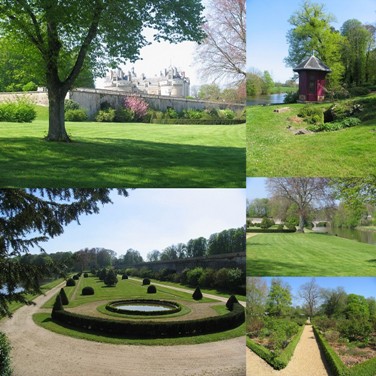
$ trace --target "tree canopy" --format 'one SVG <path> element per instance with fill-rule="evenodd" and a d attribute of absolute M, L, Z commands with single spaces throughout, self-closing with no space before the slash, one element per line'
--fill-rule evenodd
<path fill-rule="evenodd" d="M 106 66 L 118 64 L 126 60 L 134 61 L 139 58 L 140 49 L 149 43 L 142 30 L 153 29 L 153 38 L 157 41 L 163 40 L 173 43 L 185 41 L 199 41 L 205 36 L 201 26 L 204 21 L 202 15 L 203 7 L 200 0 L 139 0 L 135 1 L 105 0 L 68 0 L 63 2 L 56 0 L 16 1 L 0 0 L 0 35 L 15 37 L 26 45 L 30 45 L 40 57 L 41 66 L 45 75 L 49 98 L 50 119 L 47 139 L 57 141 L 69 141 L 64 122 L 64 99 L 67 92 L 73 85 L 88 58 L 94 65 L 94 74 L 102 74 Z"/>
<path fill-rule="evenodd" d="M 111 203 L 110 194 L 110 189 L 49 189 L 0 189 L 0 271 L 0 316 L 9 315 L 8 304 L 13 301 L 28 302 L 24 293 L 39 291 L 39 285 L 41 278 L 50 272 L 56 271 L 55 266 L 48 258 L 32 265 L 20 262 L 18 257 L 35 247 L 43 250 L 41 243 L 49 239 L 62 234 L 65 226 L 72 222 L 79 222 L 79 216 L 99 213 L 99 205 Z M 126 189 L 119 189 L 118 193 L 126 197 L 128 193 Z M 25 290 L 19 291 L 20 285 Z"/>

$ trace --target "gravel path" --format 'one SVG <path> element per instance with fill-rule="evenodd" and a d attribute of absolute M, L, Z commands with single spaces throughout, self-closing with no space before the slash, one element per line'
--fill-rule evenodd
<path fill-rule="evenodd" d="M 6 333 L 10 340 L 12 348 L 12 365 L 14 369 L 14 376 L 69 376 L 77 374 L 95 376 L 109 375 L 114 376 L 171 376 L 241 376 L 245 376 L 244 337 L 198 345 L 164 346 L 137 346 L 105 344 L 77 339 L 57 334 L 35 325 L 32 319 L 32 314 L 40 312 L 39 308 L 55 293 L 63 286 L 63 284 L 51 290 L 46 295 L 35 298 L 36 306 L 24 306 L 15 312 L 12 319 L 5 319 L 0 322 L 0 330 Z"/>
<path fill-rule="evenodd" d="M 326 369 L 317 344 L 311 325 L 306 325 L 302 334 L 301 338 L 289 363 L 285 369 L 279 371 L 275 370 L 263 360 L 247 348 L 247 376 L 271 376 L 275 375 L 284 376 L 329 376 L 331 375 Z"/>
<path fill-rule="evenodd" d="M 162 287 L 166 287 L 170 289 L 174 290 L 191 294 L 195 291 L 193 290 L 173 286 L 165 285 L 162 283 L 153 282 L 154 285 Z M 208 298 L 220 301 L 226 303 L 229 297 L 223 297 L 216 295 L 209 294 L 207 293 L 203 293 L 203 296 Z M 246 302 L 242 301 L 239 301 L 239 305 L 240 304 L 245 307 L 246 306 Z M 129 278 L 132 280 L 136 281 L 140 281 L 139 279 Z"/>

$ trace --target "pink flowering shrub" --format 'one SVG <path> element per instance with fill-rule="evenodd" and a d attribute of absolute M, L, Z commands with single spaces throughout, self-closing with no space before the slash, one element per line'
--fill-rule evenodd
<path fill-rule="evenodd" d="M 129 109 L 129 110 L 133 111 L 136 120 L 141 120 L 147 113 L 148 107 L 148 103 L 145 102 L 142 98 L 134 96 L 130 96 L 125 98 L 124 104 L 125 108 Z"/>

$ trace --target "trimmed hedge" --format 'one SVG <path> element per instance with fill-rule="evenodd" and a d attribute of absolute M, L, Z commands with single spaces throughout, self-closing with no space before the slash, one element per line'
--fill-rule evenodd
<path fill-rule="evenodd" d="M 245 313 L 244 309 L 240 304 L 236 304 L 231 312 L 224 315 L 195 320 L 175 321 L 155 321 L 133 320 L 122 320 L 106 319 L 81 315 L 63 310 L 52 310 L 52 320 L 58 323 L 83 330 L 113 336 L 127 338 L 167 338 L 199 335 L 224 331 L 233 329 L 244 323 L 245 319 Z"/>
<path fill-rule="evenodd" d="M 207 120 L 209 119 L 192 119 L 180 118 L 178 119 L 153 119 L 152 118 L 151 123 L 158 124 L 167 124 L 190 125 L 229 125 L 242 124 L 246 122 L 246 120 L 244 119 L 227 119 L 221 118 L 213 119 Z"/>
<path fill-rule="evenodd" d="M 69 301 L 64 289 L 62 287 L 59 294 L 60 294 L 61 301 L 63 305 L 68 305 L 69 303 Z"/>
<path fill-rule="evenodd" d="M 198 285 L 192 295 L 192 298 L 195 300 L 201 300 L 203 297 L 202 293 Z"/>
<path fill-rule="evenodd" d="M 11 348 L 8 339 L 5 334 L 0 332 L 0 375 L 5 376 L 11 376 L 12 374 L 10 355 Z"/>
<path fill-rule="evenodd" d="M 152 293 L 156 293 L 157 291 L 156 286 L 154 285 L 149 285 L 147 289 L 147 293 L 151 294 Z"/>
<path fill-rule="evenodd" d="M 85 277 L 83 278 L 88 278 L 89 274 L 88 276 L 88 273 L 85 272 L 83 276 Z"/>
<path fill-rule="evenodd" d="M 123 274 L 122 276 L 122 280 L 127 279 L 128 279 L 128 275 L 127 274 Z"/>
<path fill-rule="evenodd" d="M 142 284 L 143 285 L 150 285 L 150 283 L 151 283 L 149 278 L 144 278 Z"/>
<path fill-rule="evenodd" d="M 87 286 L 83 288 L 82 291 L 82 295 L 86 295 L 84 296 L 90 295 L 94 295 L 94 291 L 93 287 L 89 286 Z"/>
<path fill-rule="evenodd" d="M 66 282 L 66 286 L 69 287 L 75 286 L 76 284 L 75 280 L 71 278 L 69 278 Z"/>
<path fill-rule="evenodd" d="M 233 309 L 233 307 L 235 303 L 239 303 L 236 297 L 234 296 L 236 295 L 231 295 L 227 301 L 226 304 L 227 310 L 228 308 L 231 312 Z"/>
<path fill-rule="evenodd" d="M 277 229 L 247 229 L 246 232 L 255 233 L 292 233 L 296 232 L 296 229 L 285 229 L 281 230 Z"/>
<path fill-rule="evenodd" d="M 115 313 L 135 315 L 150 316 L 164 315 L 176 313 L 181 311 L 182 307 L 179 303 L 161 300 L 153 299 L 132 299 L 128 300 L 124 300 L 111 302 L 107 304 L 105 308 L 110 311 Z M 125 309 L 121 309 L 117 308 L 117 306 L 125 303 L 140 303 L 142 304 L 147 303 L 156 304 L 160 304 L 172 307 L 172 309 L 168 311 L 153 312 L 151 311 L 129 311 Z"/>
<path fill-rule="evenodd" d="M 334 376 L 376 376 L 376 358 L 373 358 L 349 368 L 345 365 L 337 354 L 316 327 L 313 327 L 314 333 L 320 348 L 321 349 L 330 368 Z"/>
<path fill-rule="evenodd" d="M 300 339 L 301 336 L 304 329 L 304 325 L 300 327 L 298 332 L 287 346 L 278 356 L 263 346 L 258 344 L 253 341 L 247 336 L 246 343 L 248 348 L 249 348 L 260 357 L 263 359 L 275 369 L 278 370 L 285 368 L 290 360 Z"/>
<path fill-rule="evenodd" d="M 349 375 L 347 368 L 339 357 L 336 353 L 331 347 L 323 336 L 318 331 L 314 325 L 313 330 L 317 341 L 320 348 L 324 355 L 329 367 L 333 374 L 333 376 L 345 376 Z"/>
<path fill-rule="evenodd" d="M 350 373 L 351 376 L 375 376 L 376 374 L 376 358 L 372 358 L 362 363 L 356 365 L 351 368 Z"/>

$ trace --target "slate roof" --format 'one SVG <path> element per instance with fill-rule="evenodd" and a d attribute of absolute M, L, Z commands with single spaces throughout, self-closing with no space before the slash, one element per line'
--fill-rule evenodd
<path fill-rule="evenodd" d="M 312 56 L 305 60 L 292 70 L 298 72 L 304 70 L 313 70 L 318 71 L 331 72 L 331 69 L 320 60 L 316 57 L 313 54 Z"/>

